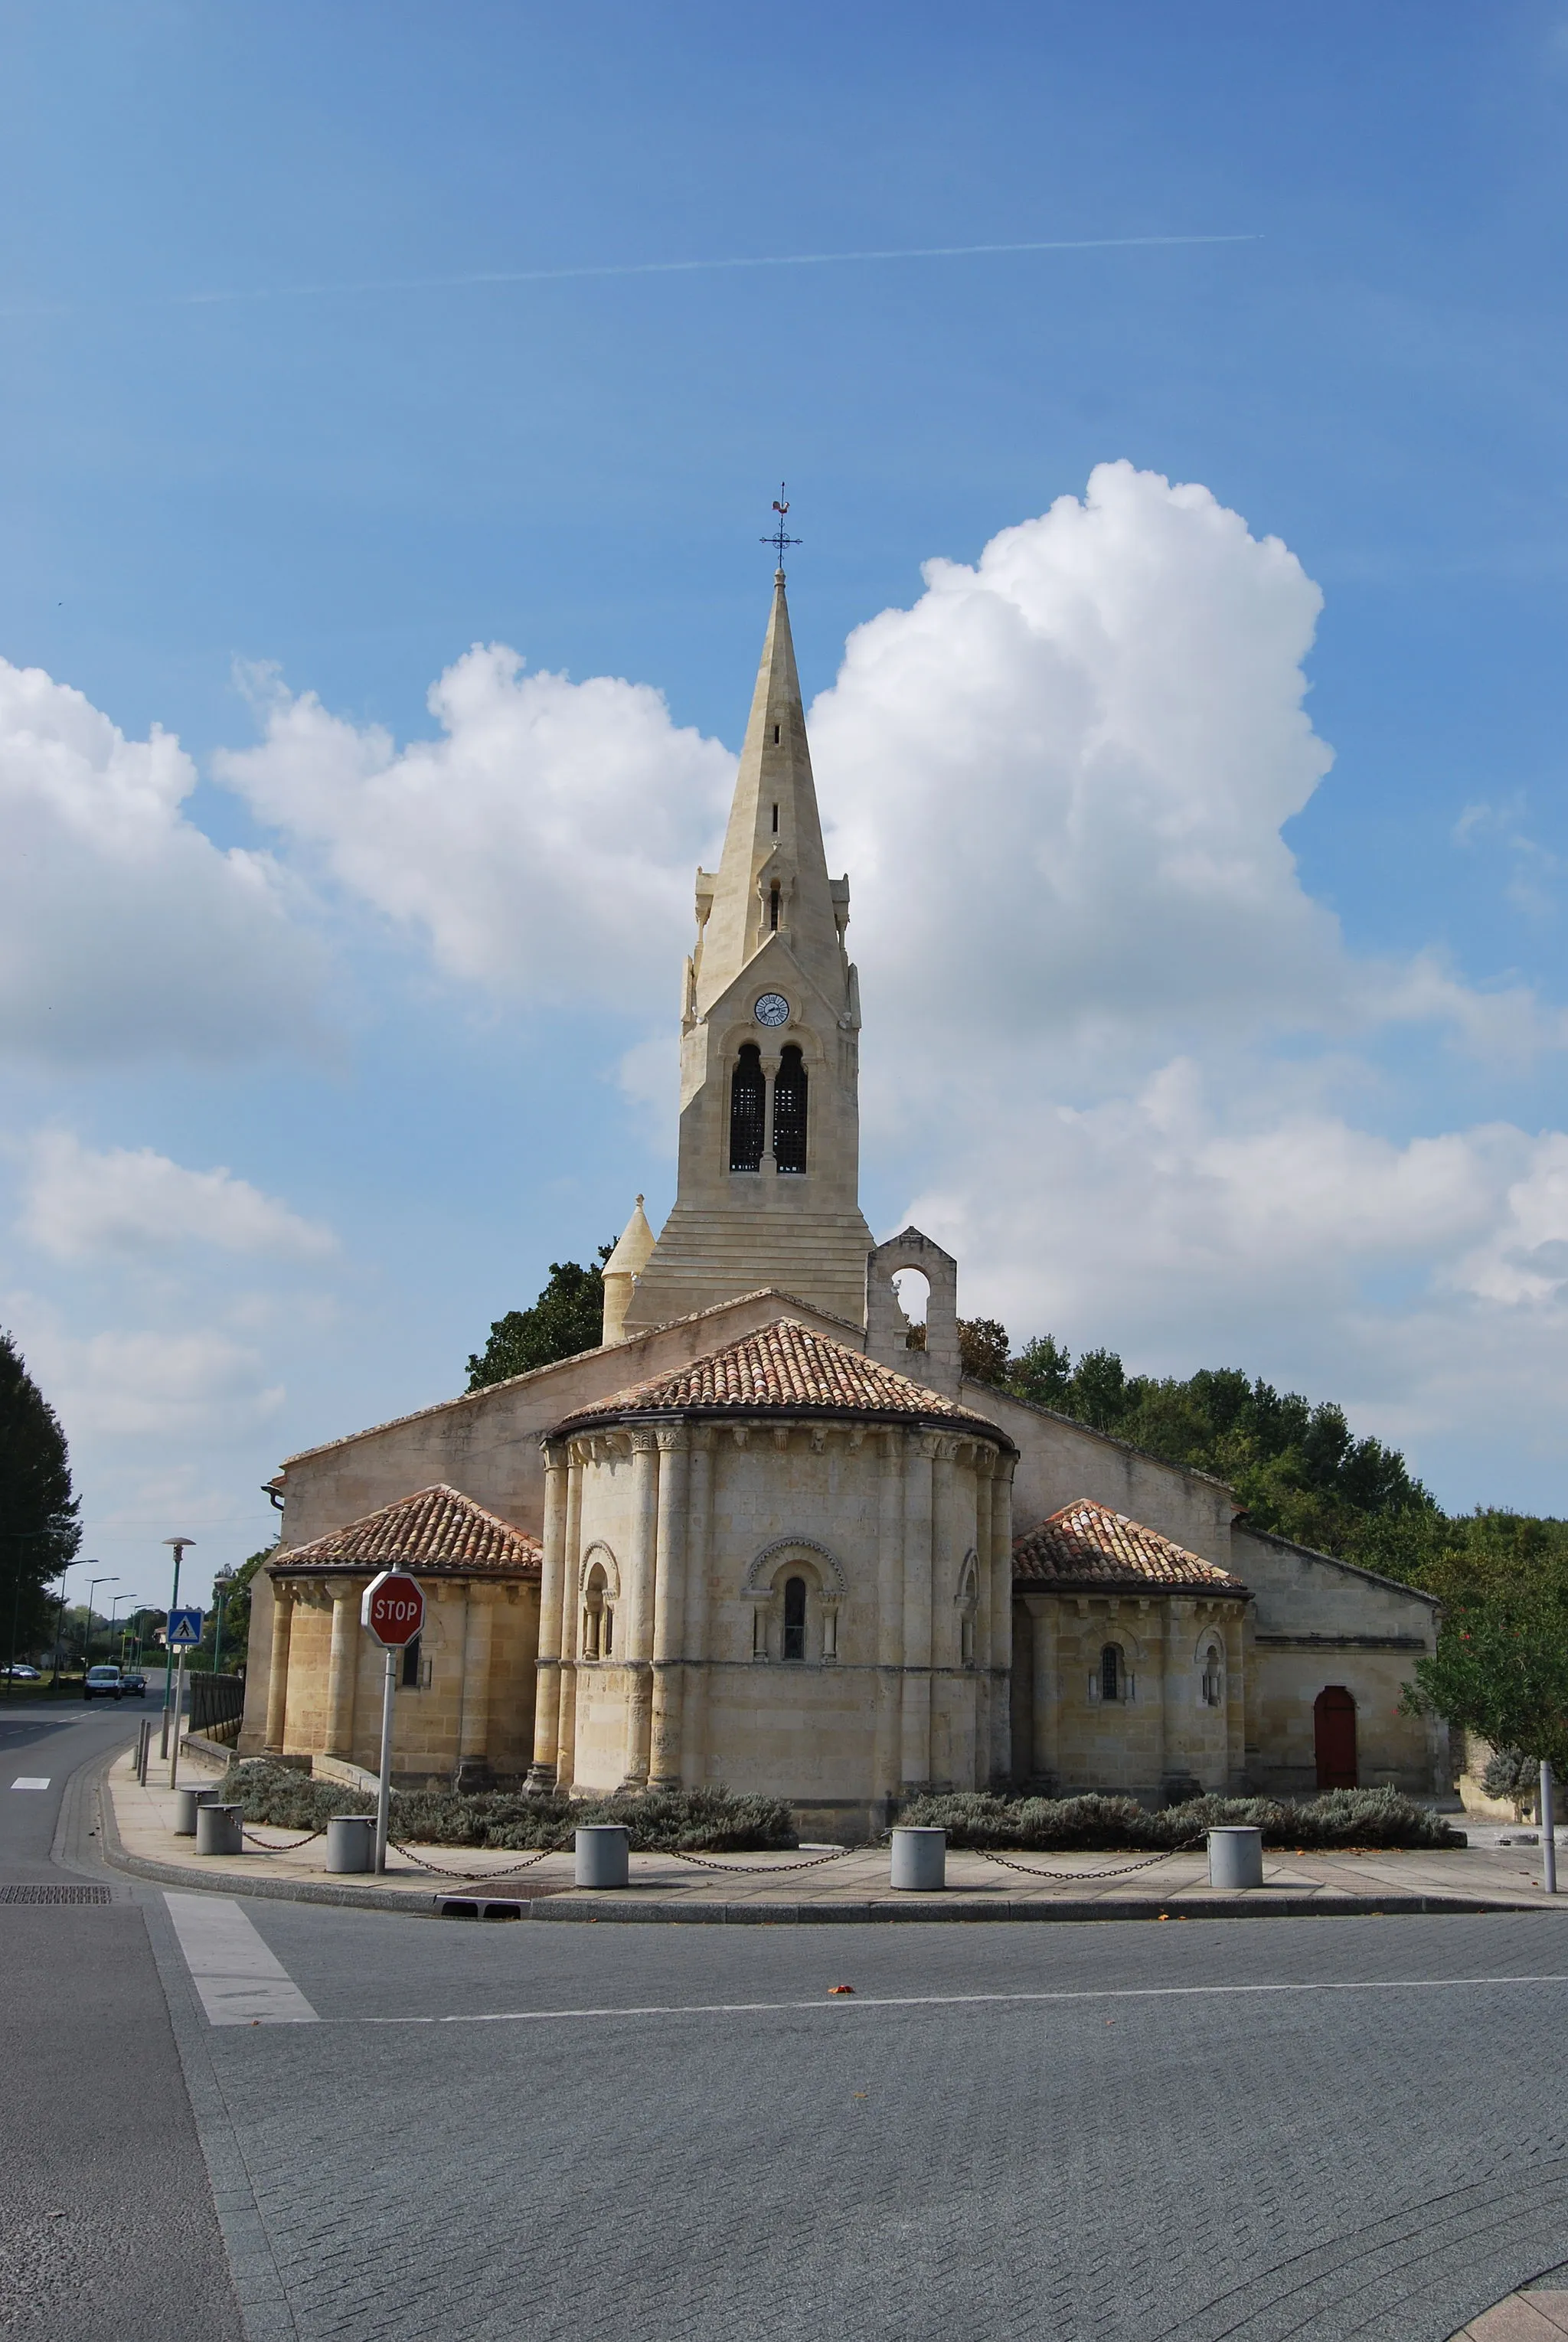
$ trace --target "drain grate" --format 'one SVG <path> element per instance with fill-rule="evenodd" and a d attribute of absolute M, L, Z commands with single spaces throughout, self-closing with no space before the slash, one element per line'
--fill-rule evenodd
<path fill-rule="evenodd" d="M 0 1903 L 86 1904 L 109 1904 L 112 1892 L 105 1887 L 94 1885 L 15 1884 L 0 1886 Z"/>

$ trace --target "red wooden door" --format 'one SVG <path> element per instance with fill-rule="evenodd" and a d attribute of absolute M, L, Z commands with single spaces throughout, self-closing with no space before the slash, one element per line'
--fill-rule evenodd
<path fill-rule="evenodd" d="M 1317 1784 L 1320 1790 L 1357 1787 L 1355 1702 L 1343 1686 L 1326 1686 L 1318 1696 L 1314 1704 L 1314 1736 Z"/>

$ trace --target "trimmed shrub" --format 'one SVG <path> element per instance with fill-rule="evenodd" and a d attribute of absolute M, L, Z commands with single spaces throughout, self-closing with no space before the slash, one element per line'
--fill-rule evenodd
<path fill-rule="evenodd" d="M 721 1787 L 653 1791 L 594 1799 L 504 1791 L 393 1790 L 391 1835 L 407 1843 L 522 1850 L 570 1845 L 574 1828 L 595 1823 L 618 1823 L 629 1827 L 634 1849 L 647 1851 L 734 1852 L 793 1848 L 797 1843 L 791 1809 L 784 1800 L 750 1796 L 734 1797 Z M 320 1829 L 335 1815 L 375 1811 L 373 1794 L 254 1758 L 232 1768 L 222 1786 L 225 1800 L 241 1805 L 247 1819 L 300 1831 Z"/>
<path fill-rule="evenodd" d="M 907 1825 L 944 1827 L 951 1847 L 1036 1851 L 1154 1849 L 1201 1844 L 1208 1828 L 1225 1826 L 1258 1826 L 1266 1846 L 1313 1849 L 1355 1847 L 1426 1848 L 1464 1846 L 1466 1838 L 1438 1816 L 1399 1792 L 1387 1789 L 1334 1790 L 1303 1801 L 1206 1796 L 1155 1812 L 1129 1797 L 1092 1794 L 1062 1799 L 1034 1797 L 1012 1800 L 984 1793 L 918 1797 L 909 1800 L 898 1817 Z"/>
<path fill-rule="evenodd" d="M 1513 1801 L 1516 1809 L 1537 1803 L 1540 1785 L 1539 1761 L 1514 1748 L 1495 1749 L 1484 1769 L 1481 1784 L 1487 1797 Z"/>

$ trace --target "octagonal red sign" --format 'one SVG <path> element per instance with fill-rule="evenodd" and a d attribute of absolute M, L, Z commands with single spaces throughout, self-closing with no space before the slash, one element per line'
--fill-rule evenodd
<path fill-rule="evenodd" d="M 385 1646 L 402 1647 L 412 1642 L 422 1631 L 425 1600 L 417 1581 L 396 1570 L 385 1570 L 373 1580 L 362 1598 L 362 1625 Z"/>

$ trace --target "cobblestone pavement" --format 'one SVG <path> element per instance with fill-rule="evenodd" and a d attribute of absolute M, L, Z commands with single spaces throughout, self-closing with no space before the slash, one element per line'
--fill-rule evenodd
<path fill-rule="evenodd" d="M 225 2217 L 276 2273 L 273 2311 L 252 2290 L 252 2332 L 313 2342 L 1283 2342 L 1296 2336 L 1438 2342 L 1568 2254 L 1568 2104 L 1558 2050 L 1568 2015 L 1568 1941 L 1553 1915 L 1035 1927 L 494 1928 L 252 1900 L 244 1908 L 322 2021 L 215 2030 L 203 2018 L 163 1914 L 148 1907 L 183 2049 L 208 2078 L 198 2106 L 210 2160 L 242 2177 Z"/>

